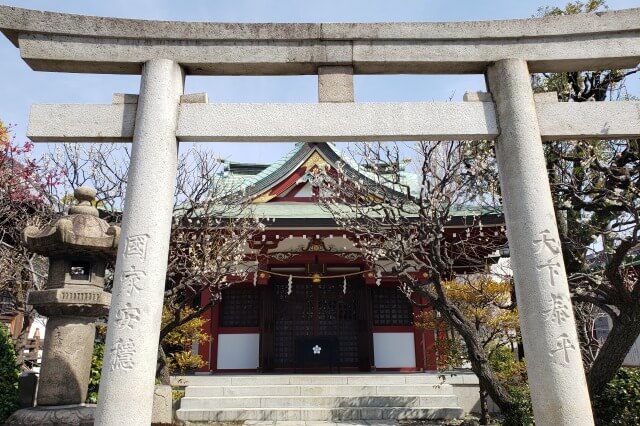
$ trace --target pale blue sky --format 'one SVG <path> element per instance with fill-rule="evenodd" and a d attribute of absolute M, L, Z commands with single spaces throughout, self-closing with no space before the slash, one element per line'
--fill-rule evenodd
<path fill-rule="evenodd" d="M 0 0 L 1 4 L 34 9 L 93 15 L 148 19 L 233 22 L 377 22 L 400 21 L 451 21 L 525 18 L 533 16 L 541 5 L 562 6 L 567 0 L 460 0 L 456 1 L 426 0 L 187 0 L 107 0 L 99 1 L 77 0 L 52 1 L 32 0 Z M 20 59 L 18 50 L 5 38 L 0 36 L 0 88 L 3 100 L 0 104 L 0 120 L 17 125 L 16 134 L 19 140 L 24 140 L 30 104 L 36 103 L 110 103 L 113 92 L 138 93 L 139 77 L 102 75 L 45 73 L 32 71 Z M 317 102 L 317 79 L 312 76 L 295 77 L 187 77 L 186 92 L 208 92 L 210 102 Z M 483 76 L 405 76 L 355 76 L 356 101 L 408 101 L 460 99 L 466 90 L 484 90 Z M 215 148 L 221 155 L 235 161 L 272 162 L 291 148 L 291 144 L 248 144 L 242 145 L 222 144 Z M 609 0 L 608 4 L 613 10 L 640 6 L 640 0 Z M 633 88 L 638 87 L 638 77 L 634 75 Z"/>

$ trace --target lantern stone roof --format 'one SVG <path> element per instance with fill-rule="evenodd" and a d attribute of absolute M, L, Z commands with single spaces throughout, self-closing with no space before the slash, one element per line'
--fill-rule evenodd
<path fill-rule="evenodd" d="M 52 221 L 43 229 L 33 226 L 26 227 L 23 231 L 23 243 L 34 252 L 46 256 L 52 256 L 66 254 L 98 254 L 108 259 L 115 258 L 121 228 L 109 224 L 99 217 L 98 210 L 91 204 L 95 200 L 96 192 L 93 188 L 85 187 L 77 187 L 74 192 L 74 196 L 79 203 L 69 208 L 68 214 Z"/>

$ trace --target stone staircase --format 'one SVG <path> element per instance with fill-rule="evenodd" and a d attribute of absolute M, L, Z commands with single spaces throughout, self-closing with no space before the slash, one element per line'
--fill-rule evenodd
<path fill-rule="evenodd" d="M 373 374 L 305 375 L 225 375 L 179 377 L 173 384 L 187 386 L 176 415 L 179 420 L 188 424 L 250 420 L 275 421 L 329 421 L 431 419 L 449 419 L 461 417 L 463 413 L 450 384 L 442 384 L 437 374 L 413 373 L 393 373 L 387 374 L 371 373 Z"/>

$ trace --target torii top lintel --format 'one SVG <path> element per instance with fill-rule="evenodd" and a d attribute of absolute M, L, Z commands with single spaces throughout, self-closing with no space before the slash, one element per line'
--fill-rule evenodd
<path fill-rule="evenodd" d="M 156 58 L 170 59 L 180 63 L 188 74 L 207 75 L 277 75 L 316 74 L 319 66 L 348 65 L 360 74 L 431 73 L 483 73 L 489 63 L 506 58 L 526 59 L 531 72 L 634 67 L 640 60 L 640 8 L 598 13 L 516 20 L 430 23 L 370 23 L 260 24 L 156 21 L 109 18 L 45 12 L 0 5 L 0 30 L 20 49 L 21 57 L 36 71 L 139 74 L 143 62 Z"/>

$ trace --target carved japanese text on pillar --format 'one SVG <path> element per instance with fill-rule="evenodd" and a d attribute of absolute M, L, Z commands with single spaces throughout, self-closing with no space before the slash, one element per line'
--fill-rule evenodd
<path fill-rule="evenodd" d="M 112 354 L 110 369 L 111 371 L 116 370 L 123 370 L 127 371 L 133 369 L 135 364 L 133 359 L 136 352 L 135 344 L 132 339 L 127 339 L 125 340 L 121 338 L 115 343 L 111 349 L 111 356 Z"/>
<path fill-rule="evenodd" d="M 571 306 L 567 296 L 560 294 L 551 293 L 551 308 L 545 312 L 551 317 L 552 321 L 560 325 L 567 321 L 570 317 L 570 312 Z"/>
<path fill-rule="evenodd" d="M 53 345 L 54 350 L 62 346 L 63 342 L 63 338 L 62 333 L 60 329 L 56 329 L 54 333 L 53 340 Z"/>
<path fill-rule="evenodd" d="M 149 240 L 149 234 L 141 234 L 128 237 L 125 242 L 124 257 L 130 259 L 134 260 L 134 264 L 132 264 L 122 272 L 121 279 L 121 289 L 128 297 L 132 297 L 136 295 L 146 288 L 146 284 L 145 279 L 147 275 L 144 266 Z M 126 339 L 120 338 L 111 349 L 112 358 L 110 368 L 111 371 L 116 370 L 128 371 L 133 369 L 135 365 L 136 346 L 134 341 L 129 338 Z M 114 323 L 119 330 L 133 330 L 141 320 L 141 310 L 135 306 L 135 302 L 132 300 L 116 311 Z M 135 261 L 142 262 L 142 267 L 138 266 Z"/>
<path fill-rule="evenodd" d="M 133 307 L 130 303 L 126 303 L 124 308 L 119 309 L 116 314 L 115 322 L 119 329 L 128 329 L 133 330 L 135 325 L 140 321 L 140 309 Z"/>
<path fill-rule="evenodd" d="M 127 295 L 127 296 L 131 296 L 136 293 L 144 289 L 145 284 L 142 280 L 146 277 L 146 272 L 142 270 L 137 270 L 133 264 L 129 271 L 123 272 L 122 277 L 122 284 L 123 288 Z"/>
<path fill-rule="evenodd" d="M 549 284 L 552 289 L 548 298 L 549 308 L 544 312 L 551 320 L 556 325 L 562 327 L 571 317 L 571 305 L 570 298 L 563 283 L 560 281 L 562 270 L 561 248 L 558 239 L 547 229 L 545 229 L 538 234 L 538 238 L 533 240 L 535 249 L 535 253 L 541 256 L 540 261 L 536 267 L 538 271 L 542 271 L 549 274 Z M 556 335 L 550 355 L 553 360 L 563 366 L 569 366 L 571 351 L 576 351 L 576 347 L 570 336 L 566 333 L 562 333 L 560 329 Z"/>
<path fill-rule="evenodd" d="M 149 235 L 145 234 L 130 236 L 126 239 L 125 246 L 125 251 L 124 253 L 125 257 L 136 257 L 143 261 L 145 260 L 147 248 L 147 244 L 149 239 Z"/>
<path fill-rule="evenodd" d="M 560 278 L 560 267 L 561 265 L 558 259 L 561 253 L 560 247 L 556 239 L 549 230 L 546 229 L 539 233 L 540 238 L 533 241 L 536 248 L 536 254 L 540 254 L 544 256 L 548 256 L 545 261 L 536 267 L 540 271 L 547 270 L 550 278 L 550 284 L 553 288 L 555 286 L 558 278 Z"/>
<path fill-rule="evenodd" d="M 552 351 L 552 356 L 556 360 L 560 361 L 561 364 L 568 365 L 570 361 L 570 351 L 576 351 L 576 348 L 570 338 L 566 333 L 562 333 L 556 340 L 556 347 Z"/>

